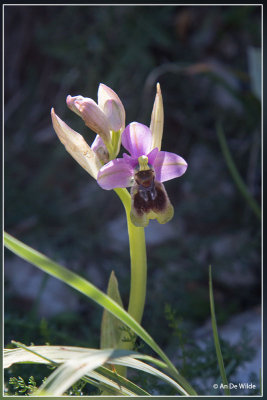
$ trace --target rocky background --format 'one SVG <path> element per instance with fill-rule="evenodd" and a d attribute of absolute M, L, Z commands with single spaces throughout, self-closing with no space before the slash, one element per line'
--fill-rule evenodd
<path fill-rule="evenodd" d="M 84 276 L 101 289 L 105 291 L 111 270 L 115 270 L 125 308 L 129 291 L 129 259 L 124 210 L 114 192 L 104 191 L 67 153 L 52 128 L 49 109 L 53 106 L 59 116 L 91 143 L 94 136 L 78 117 L 66 107 L 65 100 L 68 94 L 96 98 L 98 83 L 103 82 L 117 92 L 125 107 L 127 124 L 134 120 L 149 125 L 157 81 L 161 84 L 165 113 L 163 149 L 177 153 L 188 161 L 188 171 L 180 178 L 169 182 L 165 185 L 175 209 L 175 216 L 170 223 L 161 226 L 153 220 L 146 230 L 148 257 L 148 291 L 143 326 L 166 352 L 200 394 L 221 394 L 212 388 L 213 383 L 220 381 L 211 330 L 208 285 L 208 266 L 212 266 L 216 313 L 227 375 L 230 382 L 255 383 L 256 390 L 237 390 L 231 394 L 260 394 L 261 338 L 261 222 L 238 188 L 230 172 L 216 133 L 220 123 L 235 164 L 249 192 L 260 206 L 261 198 L 261 6 L 5 6 L 4 11 L 4 58 L 5 122 L 4 153 L 5 159 L 4 202 L 5 230 L 53 259 Z M 12 339 L 28 344 L 59 344 L 98 347 L 102 309 L 69 288 L 6 251 L 5 256 L 5 345 L 9 346 Z M 16 391 L 8 382 L 9 377 L 21 375 L 26 381 L 34 373 L 37 383 L 51 371 L 38 368 L 19 366 L 8 370 L 6 378 L 9 395 Z M 131 379 L 150 388 L 151 393 L 172 394 L 169 388 L 151 378 L 132 374 Z M 150 352 L 142 342 L 138 342 L 138 350 Z M 85 388 L 86 394 L 94 393 L 92 388 Z"/>

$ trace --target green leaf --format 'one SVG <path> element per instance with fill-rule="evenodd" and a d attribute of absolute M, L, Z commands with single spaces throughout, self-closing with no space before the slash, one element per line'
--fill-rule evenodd
<path fill-rule="evenodd" d="M 177 391 L 181 391 L 180 385 L 167 375 L 155 368 L 138 359 L 148 360 L 157 365 L 158 361 L 152 357 L 141 354 L 133 351 L 108 349 L 103 350 L 66 346 L 32 346 L 28 347 L 14 341 L 12 342 L 21 348 L 17 349 L 4 349 L 4 368 L 10 367 L 13 363 L 40 363 L 56 365 L 60 363 L 63 364 L 53 372 L 36 393 L 45 394 L 61 395 L 78 380 L 85 376 L 97 378 L 91 371 L 107 363 L 116 365 L 120 365 L 137 369 L 143 372 L 146 372 L 166 381 L 174 387 Z M 128 380 L 116 374 L 122 384 Z M 158 364 L 162 367 L 162 361 Z M 142 389 L 138 388 L 139 394 Z M 131 389 L 135 388 L 131 384 Z M 101 369 L 102 374 L 104 369 Z"/>
<path fill-rule="evenodd" d="M 102 353 L 93 353 L 89 352 L 89 354 L 81 355 L 78 357 L 67 360 L 52 373 L 40 387 L 34 394 L 42 396 L 49 395 L 57 396 L 63 395 L 65 391 L 69 389 L 71 386 L 85 375 L 91 371 L 104 364 L 111 358 L 115 350 L 102 350 Z"/>
<path fill-rule="evenodd" d="M 121 336 L 122 330 L 122 324 L 120 320 L 119 320 L 112 314 L 105 309 L 104 308 L 101 326 L 101 330 L 100 347 L 101 349 L 108 348 L 118 348 Z M 114 271 L 112 271 L 109 280 L 107 292 L 108 296 L 121 306 L 123 309 L 123 304 L 121 298 L 118 287 L 118 282 L 115 275 Z"/>
<path fill-rule="evenodd" d="M 108 384 L 110 388 L 110 384 L 109 381 L 111 381 L 117 383 L 121 389 L 126 389 L 130 390 L 137 395 L 142 395 L 149 396 L 149 393 L 132 382 L 124 377 L 120 375 L 115 371 L 111 371 L 111 370 L 104 367 L 100 367 L 95 371 L 90 374 L 93 378 L 98 380 L 102 383 L 108 383 Z M 103 380 L 106 379 L 106 381 Z"/>
<path fill-rule="evenodd" d="M 222 355 L 221 351 L 220 344 L 217 327 L 215 312 L 214 299 L 213 294 L 212 281 L 211 266 L 209 266 L 209 287 L 210 303 L 211 315 L 212 327 L 214 339 L 214 341 L 218 363 L 223 384 L 226 389 L 224 389 L 225 396 L 226 395 L 231 395 L 227 379 Z"/>
<path fill-rule="evenodd" d="M 48 378 L 40 388 L 40 393 L 56 395 L 61 395 L 78 380 L 82 378 L 82 377 L 98 367 L 108 363 L 130 367 L 140 370 L 140 371 L 149 373 L 164 380 L 175 388 L 180 393 L 181 387 L 174 380 L 155 368 L 143 362 L 133 358 L 135 356 L 130 357 L 132 352 L 125 350 L 104 349 L 106 350 L 100 350 L 95 354 L 85 355 L 75 359 L 71 359 L 67 361 L 59 367 Z"/>
<path fill-rule="evenodd" d="M 19 342 L 11 341 L 14 345 L 21 347 L 16 349 L 4 349 L 4 368 L 7 368 L 16 363 L 42 363 L 57 366 L 71 359 L 79 357 L 86 353 L 96 354 L 98 350 L 94 349 L 90 349 L 68 346 L 67 347 L 61 346 L 32 346 L 28 347 Z M 117 372 L 113 372 L 101 366 L 97 371 L 92 371 L 81 378 L 82 380 L 91 384 L 98 388 L 108 390 L 109 394 L 138 395 L 150 395 L 147 392 L 127 379 L 121 376 Z"/>
<path fill-rule="evenodd" d="M 110 348 L 121 348 L 120 346 L 121 342 L 121 338 L 123 331 L 122 329 L 125 327 L 120 320 L 116 318 L 116 317 L 105 309 L 104 308 L 101 325 L 100 347 L 101 349 Z M 116 301 L 123 309 L 123 305 L 119 291 L 117 278 L 116 277 L 114 271 L 112 271 L 110 277 L 108 285 L 107 293 L 109 297 Z M 126 376 L 126 370 L 123 366 L 118 368 L 118 373 L 123 376 Z M 105 392 L 101 395 L 106 394 Z"/>
<path fill-rule="evenodd" d="M 117 303 L 104 293 L 98 289 L 88 281 L 80 276 L 55 262 L 44 255 L 28 246 L 5 232 L 4 235 L 4 243 L 7 248 L 20 257 L 36 266 L 47 273 L 59 279 L 91 299 L 112 313 L 139 336 L 164 360 L 170 373 L 177 381 L 180 385 L 180 392 L 183 394 L 196 395 L 195 391 L 180 373 L 178 372 L 173 364 L 149 334 L 121 307 Z"/>

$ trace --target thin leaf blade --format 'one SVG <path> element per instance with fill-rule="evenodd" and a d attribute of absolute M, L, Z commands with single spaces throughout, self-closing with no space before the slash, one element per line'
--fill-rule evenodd
<path fill-rule="evenodd" d="M 19 363 L 37 363 L 57 366 L 71 359 L 75 359 L 87 354 L 95 355 L 98 354 L 99 349 L 92 349 L 70 346 L 30 346 L 28 347 L 21 343 L 14 341 L 11 342 L 20 348 L 13 349 L 4 349 L 4 368 L 9 368 L 11 365 Z M 108 389 L 111 394 L 136 395 L 149 395 L 149 393 L 122 376 L 103 367 L 99 367 L 98 370 L 89 372 L 81 378 L 85 381 L 99 388 L 103 388 Z"/>
<path fill-rule="evenodd" d="M 217 124 L 217 134 L 223 155 L 228 168 L 231 175 L 238 189 L 258 219 L 261 219 L 261 209 L 257 202 L 249 191 L 240 174 L 237 168 L 229 149 L 223 130 L 222 126 L 219 124 Z"/>
<path fill-rule="evenodd" d="M 67 284 L 91 299 L 109 311 L 131 329 L 147 343 L 166 363 L 170 373 L 182 387 L 181 393 L 188 395 L 196 395 L 196 392 L 181 374 L 177 370 L 170 360 L 157 344 L 151 336 L 136 322 L 134 318 L 121 307 L 117 303 L 87 280 L 81 277 L 75 273 L 53 261 L 41 253 L 33 249 L 17 239 L 5 232 L 4 233 L 4 243 L 7 248 L 20 257 L 34 265 L 42 270 Z"/>
<path fill-rule="evenodd" d="M 224 366 L 223 358 L 221 350 L 217 326 L 215 311 L 213 292 L 212 281 L 211 266 L 209 266 L 209 287 L 210 303 L 211 315 L 212 327 L 216 352 L 219 368 L 223 384 L 226 389 L 224 389 L 225 396 L 226 395 L 231 395 L 228 383 Z"/>
<path fill-rule="evenodd" d="M 77 348 L 70 346 L 63 347 L 61 346 L 32 346 L 28 347 L 18 342 L 13 343 L 21 347 L 18 349 L 5 349 L 5 358 L 12 357 L 5 364 L 5 368 L 15 363 L 33 362 L 56 365 L 61 364 L 49 377 L 39 389 L 37 394 L 50 395 L 60 395 L 85 375 L 93 376 L 91 371 L 107 363 L 122 366 L 133 368 L 153 375 L 165 381 L 174 387 L 178 392 L 183 392 L 182 387 L 170 377 L 157 369 L 139 359 L 149 360 L 156 364 L 157 360 L 152 357 L 140 354 L 132 351 L 117 349 L 102 349 L 104 350 L 81 348 Z M 123 377 L 116 375 L 125 382 Z"/>

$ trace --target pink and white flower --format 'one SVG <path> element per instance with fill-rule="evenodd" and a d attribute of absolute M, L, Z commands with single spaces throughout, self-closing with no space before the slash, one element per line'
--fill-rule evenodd
<path fill-rule="evenodd" d="M 125 127 L 125 111 L 122 103 L 117 94 L 109 87 L 101 83 L 98 89 L 98 105 L 94 100 L 80 96 L 68 96 L 66 100 L 68 107 L 82 118 L 87 126 L 97 134 L 91 146 L 88 145 L 83 136 L 69 127 L 55 112 L 53 107 L 51 111 L 51 116 L 54 129 L 66 149 L 77 162 L 92 176 L 96 179 L 99 170 L 103 164 L 116 157 L 119 152 L 121 144 L 121 133 Z"/>
<path fill-rule="evenodd" d="M 104 189 L 108 190 L 116 188 L 121 188 L 132 187 L 131 193 L 132 197 L 132 208 L 131 212 L 132 222 L 137 226 L 147 226 L 150 219 L 156 218 L 160 223 L 164 223 L 170 220 L 173 215 L 173 208 L 170 202 L 167 194 L 162 182 L 179 177 L 184 174 L 187 168 L 187 163 L 182 157 L 174 153 L 159 150 L 158 147 L 153 148 L 153 136 L 151 130 L 146 126 L 137 122 L 133 122 L 126 127 L 122 134 L 122 144 L 131 155 L 124 153 L 122 158 L 118 158 L 111 161 L 102 167 L 98 173 L 97 180 L 98 184 Z"/>

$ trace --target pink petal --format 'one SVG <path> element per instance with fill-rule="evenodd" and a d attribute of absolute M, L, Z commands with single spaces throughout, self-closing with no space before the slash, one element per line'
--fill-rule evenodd
<path fill-rule="evenodd" d="M 163 151 L 160 151 L 157 156 L 154 162 L 154 168 L 156 176 L 155 179 L 160 182 L 163 182 L 174 178 L 179 177 L 184 174 L 187 168 L 187 164 L 185 160 L 181 157 L 174 153 L 167 152 Z"/>
<path fill-rule="evenodd" d="M 148 161 L 148 165 L 149 163 L 152 167 L 154 164 L 154 163 L 159 151 L 158 148 L 154 148 L 148 155 L 147 153 Z"/>
<path fill-rule="evenodd" d="M 109 161 L 109 153 L 102 139 L 99 135 L 96 135 L 95 139 L 92 144 L 91 147 L 91 149 L 95 152 L 102 163 L 105 164 Z"/>
<path fill-rule="evenodd" d="M 131 122 L 125 129 L 122 134 L 122 144 L 129 152 L 133 157 L 137 157 L 148 154 L 151 150 L 152 136 L 150 129 L 146 126 L 142 124 L 135 122 Z"/>
<path fill-rule="evenodd" d="M 133 169 L 137 166 L 139 165 L 138 158 L 139 157 L 134 157 L 127 155 L 129 154 L 123 153 L 123 159 L 132 166 Z"/>
<path fill-rule="evenodd" d="M 84 97 L 79 95 L 80 96 L 74 96 L 68 95 L 66 99 L 67 106 L 74 112 L 81 117 L 82 117 L 80 112 L 77 108 L 75 104 L 75 101 L 78 100 L 83 101 L 84 99 Z"/>
<path fill-rule="evenodd" d="M 126 162 L 128 163 L 134 168 L 138 166 L 139 166 L 138 157 L 134 157 L 127 155 L 129 154 L 123 153 L 123 157 Z M 148 160 L 148 164 L 152 166 L 153 168 L 154 161 L 159 151 L 157 148 L 156 148 L 151 151 L 151 152 L 147 154 Z"/>
<path fill-rule="evenodd" d="M 92 144 L 91 145 L 91 149 L 95 151 L 100 147 L 105 147 L 105 145 L 102 139 L 99 135 L 96 135 L 96 136 Z"/>
<path fill-rule="evenodd" d="M 129 163 L 128 163 L 123 159 L 114 159 L 105 165 L 101 168 L 98 174 L 97 181 L 100 186 L 104 189 L 108 190 L 116 188 L 124 188 L 128 187 L 132 185 L 133 176 L 134 174 L 134 170 Z"/>
<path fill-rule="evenodd" d="M 100 83 L 98 90 L 98 104 L 100 108 L 104 111 L 105 103 L 109 100 L 113 100 L 117 105 L 120 111 L 120 113 L 122 121 L 122 126 L 124 130 L 125 122 L 125 112 L 124 107 L 118 95 L 110 88 L 102 83 Z"/>
<path fill-rule="evenodd" d="M 110 128 L 109 123 L 105 114 L 93 100 L 89 98 L 82 98 L 82 96 L 77 96 L 76 98 L 70 99 L 68 96 L 67 103 L 70 108 L 81 116 L 88 127 L 101 136 L 105 143 L 109 143 L 111 141 L 110 132 Z"/>
<path fill-rule="evenodd" d="M 124 118 L 122 114 L 121 110 L 117 103 L 114 100 L 110 99 L 105 102 L 103 110 L 109 122 L 111 129 L 115 131 L 120 131 L 120 129 L 124 129 L 125 125 L 124 124 Z"/>

